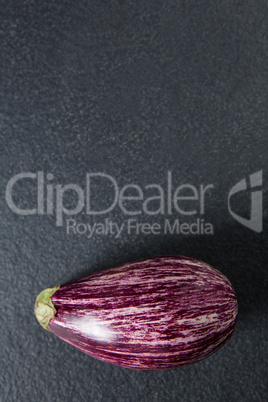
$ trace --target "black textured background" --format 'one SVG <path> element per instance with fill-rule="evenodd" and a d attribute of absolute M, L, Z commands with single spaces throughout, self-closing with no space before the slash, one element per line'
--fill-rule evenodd
<path fill-rule="evenodd" d="M 0 401 L 267 401 L 267 221 L 267 135 L 266 126 L 267 64 L 266 51 L 267 1 L 76 1 L 15 1 L 1 2 L 1 101 L 0 105 L 1 205 L 0 362 Z M 223 348 L 207 359 L 188 367 L 162 372 L 141 372 L 124 369 L 101 362 L 83 354 L 42 329 L 34 317 L 33 308 L 37 294 L 45 288 L 91 272 L 121 263 L 159 254 L 182 254 L 201 259 L 222 271 L 234 285 L 239 303 L 239 319 L 235 334 Z M 8 182 L 16 173 L 41 171 L 54 174 L 53 185 L 73 183 L 85 188 L 86 172 L 102 172 L 112 175 L 121 187 L 131 182 L 142 186 L 155 182 L 165 187 L 168 170 L 172 172 L 175 187 L 186 182 L 197 186 L 212 183 L 215 187 L 206 200 L 205 220 L 214 224 L 214 235 L 132 235 L 119 237 L 94 235 L 90 240 L 83 236 L 66 234 L 65 226 L 57 228 L 54 216 L 20 216 L 10 211 L 5 200 L 5 190 Z M 257 233 L 239 224 L 228 213 L 227 198 L 230 188 L 239 181 L 260 170 L 264 176 L 264 231 Z M 14 201 L 23 208 L 36 206 L 36 187 L 30 179 L 14 186 Z M 240 215 L 249 213 L 249 193 L 235 199 L 233 207 Z M 109 190 L 101 186 L 95 191 L 95 200 L 102 205 L 109 201 Z M 118 207 L 107 215 L 120 224 L 126 217 Z M 137 218 L 142 222 L 160 221 L 163 217 L 143 215 Z M 96 222 L 102 219 L 79 214 L 76 218 L 83 222 Z M 65 205 L 70 209 L 76 200 L 71 191 Z"/>

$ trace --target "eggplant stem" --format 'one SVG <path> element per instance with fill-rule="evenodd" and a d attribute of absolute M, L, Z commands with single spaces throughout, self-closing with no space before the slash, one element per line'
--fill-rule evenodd
<path fill-rule="evenodd" d="M 45 329 L 51 332 L 49 328 L 48 329 L 48 325 L 51 319 L 55 317 L 57 311 L 51 299 L 52 295 L 60 288 L 60 285 L 54 287 L 48 288 L 42 291 L 37 297 L 35 304 L 34 312 L 37 319 L 41 326 Z"/>

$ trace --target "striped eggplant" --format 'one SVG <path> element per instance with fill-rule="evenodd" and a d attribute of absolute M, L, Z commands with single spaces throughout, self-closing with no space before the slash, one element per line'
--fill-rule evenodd
<path fill-rule="evenodd" d="M 237 300 L 233 287 L 224 275 L 204 262 L 181 256 L 163 256 L 125 264 L 96 273 L 65 284 L 44 290 L 37 298 L 35 306 L 36 317 L 42 326 L 76 348 L 98 359 L 124 367 L 143 370 L 156 370 L 173 368 L 191 364 L 209 356 L 221 347 L 231 336 L 235 328 L 237 317 Z"/>

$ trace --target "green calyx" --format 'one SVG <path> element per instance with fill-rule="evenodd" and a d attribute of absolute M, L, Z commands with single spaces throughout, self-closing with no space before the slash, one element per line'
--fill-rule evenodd
<path fill-rule="evenodd" d="M 42 327 L 49 331 L 48 325 L 51 319 L 55 317 L 57 311 L 51 299 L 52 295 L 61 287 L 59 286 L 55 286 L 55 287 L 44 289 L 38 296 L 36 300 L 35 305 L 34 312 L 37 319 Z"/>

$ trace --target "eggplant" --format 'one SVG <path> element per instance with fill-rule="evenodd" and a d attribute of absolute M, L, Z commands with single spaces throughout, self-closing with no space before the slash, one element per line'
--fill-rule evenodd
<path fill-rule="evenodd" d="M 73 346 L 97 359 L 127 368 L 143 370 L 158 370 L 174 368 L 191 364 L 209 356 L 225 344 L 232 335 L 236 325 L 238 308 L 235 292 L 229 280 L 220 272 L 204 262 L 183 256 L 161 256 L 125 264 L 104 270 L 70 282 L 44 290 L 37 298 L 35 306 L 35 315 L 42 326 Z"/>

